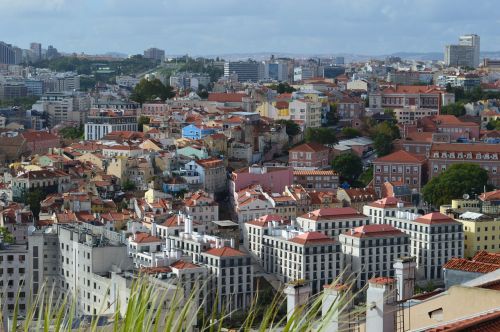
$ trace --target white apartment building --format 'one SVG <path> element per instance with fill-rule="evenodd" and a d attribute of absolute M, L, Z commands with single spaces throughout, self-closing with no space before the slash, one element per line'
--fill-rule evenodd
<path fill-rule="evenodd" d="M 193 222 L 208 223 L 215 220 L 219 220 L 219 206 L 212 196 L 205 192 L 200 190 L 189 195 L 184 199 L 184 211 L 186 215 L 192 218 Z"/>
<path fill-rule="evenodd" d="M 351 277 L 356 279 L 356 285 L 357 289 L 361 289 L 371 278 L 379 276 L 394 277 L 394 271 L 393 264 L 396 259 L 409 256 L 410 249 L 410 236 L 398 229 L 392 226 L 383 224 L 372 224 L 353 228 L 348 232 L 339 235 L 339 241 L 342 246 L 342 251 L 344 254 L 344 265 L 351 274 Z"/>
<path fill-rule="evenodd" d="M 29 281 L 28 275 L 29 261 L 28 251 L 25 245 L 11 245 L 4 242 L 0 238 L 0 294 L 2 301 L 2 314 L 4 318 L 11 317 L 15 309 L 16 299 L 19 294 L 18 306 L 19 314 L 24 315 L 26 312 L 29 296 L 30 289 L 29 285 L 23 283 Z"/>
<path fill-rule="evenodd" d="M 253 275 L 253 268 L 249 255 L 231 247 L 218 246 L 201 253 L 201 262 L 206 265 L 210 273 L 213 277 L 208 279 L 208 291 L 211 296 L 211 303 L 205 304 L 212 308 L 215 300 L 217 305 L 217 311 L 231 312 L 236 309 L 244 309 L 249 308 L 254 298 Z"/>
<path fill-rule="evenodd" d="M 135 110 L 117 109 L 92 109 L 85 124 L 84 131 L 85 140 L 98 140 L 110 133 L 114 131 L 138 131 L 137 116 Z"/>
<path fill-rule="evenodd" d="M 342 208 L 323 208 L 309 212 L 301 216 L 296 219 L 297 224 L 305 231 L 321 232 L 327 236 L 334 238 L 338 238 L 339 235 L 348 231 L 352 228 L 369 224 L 369 218 L 351 207 L 344 207 Z"/>
<path fill-rule="evenodd" d="M 310 284 L 313 294 L 320 292 L 324 285 L 330 284 L 341 274 L 343 263 L 343 257 L 340 245 L 331 238 L 318 231 L 305 232 L 300 231 L 282 222 L 270 221 L 256 219 L 245 223 L 245 235 L 244 240 L 245 246 L 257 259 L 266 272 L 276 275 L 282 283 L 299 280 L 307 280 Z"/>
<path fill-rule="evenodd" d="M 313 127 L 311 128 L 321 127 L 321 119 L 322 111 L 323 107 L 321 102 L 314 102 L 296 99 L 289 103 L 290 120 L 297 121 L 303 123 L 304 128 Z"/>
<path fill-rule="evenodd" d="M 38 188 L 42 189 L 46 193 L 61 193 L 69 190 L 71 186 L 70 179 L 70 175 L 60 170 L 54 170 L 44 169 L 42 170 L 28 171 L 12 178 L 12 192 L 14 198 L 21 198 L 26 191 Z"/>
<path fill-rule="evenodd" d="M 395 217 L 397 212 L 405 212 L 416 213 L 416 207 L 404 202 L 397 198 L 393 197 L 387 197 L 375 201 L 367 205 L 363 206 L 363 214 L 370 218 L 370 223 L 379 224 L 386 224 L 386 217 Z"/>
<path fill-rule="evenodd" d="M 396 211 L 393 217 L 392 212 L 380 221 L 376 217 L 373 222 L 383 224 L 388 224 L 399 229 L 410 236 L 411 242 L 409 255 L 416 257 L 417 270 L 416 277 L 417 280 L 434 280 L 439 282 L 443 279 L 442 267 L 448 260 L 454 257 L 464 257 L 464 243 L 463 228 L 462 224 L 447 216 L 436 212 L 427 214 L 423 216 L 409 212 Z M 386 211 L 382 210 L 382 215 L 386 215 Z"/>

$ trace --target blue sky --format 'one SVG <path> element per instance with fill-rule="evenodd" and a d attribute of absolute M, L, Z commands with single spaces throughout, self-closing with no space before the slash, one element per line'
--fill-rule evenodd
<path fill-rule="evenodd" d="M 0 0 L 0 22 L 1 40 L 25 48 L 33 41 L 42 42 L 44 49 L 49 43 L 66 52 L 101 53 L 115 51 L 130 54 L 142 53 L 144 49 L 153 46 L 165 49 L 168 54 L 208 54 L 274 52 L 299 53 L 350 53 L 376 55 L 401 51 L 412 52 L 441 52 L 445 44 L 455 43 L 460 34 L 475 33 L 481 35 L 481 50 L 500 51 L 500 3 L 496 0 L 282 0 L 56 0 Z"/>

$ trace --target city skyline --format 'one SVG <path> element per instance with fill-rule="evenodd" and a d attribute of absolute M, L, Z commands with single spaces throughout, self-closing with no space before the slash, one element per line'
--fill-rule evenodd
<path fill-rule="evenodd" d="M 382 55 L 400 52 L 442 52 L 446 44 L 453 43 L 458 35 L 475 33 L 481 36 L 481 49 L 485 51 L 498 51 L 496 45 L 500 45 L 500 36 L 494 34 L 500 24 L 500 20 L 484 20 L 487 14 L 494 12 L 495 4 L 491 1 L 483 1 L 479 4 L 473 4 L 467 1 L 421 1 L 416 5 L 409 1 L 357 1 L 353 3 L 343 0 L 337 0 L 325 4 L 320 1 L 304 3 L 295 2 L 257 1 L 246 3 L 223 0 L 218 0 L 207 3 L 196 1 L 154 1 L 138 4 L 131 1 L 88 1 L 46 0 L 38 1 L 30 0 L 17 3 L 1 0 L 0 9 L 6 16 L 0 23 L 0 29 L 7 31 L 15 24 L 18 31 L 14 36 L 5 36 L 3 41 L 28 49 L 30 42 L 41 42 L 44 48 L 52 44 L 61 51 L 94 54 L 113 52 L 128 54 L 138 54 L 150 47 L 157 47 L 165 50 L 168 55 L 178 54 L 209 55 L 239 53 L 249 53 L 348 54 Z M 412 17 L 407 16 L 408 10 L 412 11 Z"/>

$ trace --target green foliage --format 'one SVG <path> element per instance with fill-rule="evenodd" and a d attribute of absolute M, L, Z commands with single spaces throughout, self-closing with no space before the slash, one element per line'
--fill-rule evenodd
<path fill-rule="evenodd" d="M 456 102 L 442 107 L 441 112 L 441 114 L 448 115 L 453 115 L 458 117 L 466 114 L 466 111 L 463 102 Z"/>
<path fill-rule="evenodd" d="M 166 86 L 158 79 L 148 80 L 142 79 L 135 87 L 131 95 L 131 99 L 137 102 L 142 104 L 146 101 L 153 100 L 159 98 L 164 101 L 175 96 L 172 87 L 168 85 Z"/>
<path fill-rule="evenodd" d="M 455 94 L 455 99 L 456 103 L 460 102 L 463 104 L 470 102 L 475 102 L 480 100 L 489 99 L 500 99 L 500 92 L 489 91 L 485 91 L 479 86 L 467 91 L 460 87 L 453 87 L 449 84 L 446 85 L 446 91 Z"/>
<path fill-rule="evenodd" d="M 38 97 L 32 96 L 28 96 L 26 97 L 22 97 L 10 99 L 0 99 L 0 108 L 6 108 L 13 107 L 15 106 L 20 107 L 25 110 L 27 110 L 31 109 L 32 105 L 38 100 Z"/>
<path fill-rule="evenodd" d="M 141 133 L 143 130 L 143 128 L 145 124 L 149 124 L 150 122 L 150 118 L 146 116 L 140 116 L 138 120 L 138 129 Z"/>
<path fill-rule="evenodd" d="M 41 201 L 42 201 L 46 198 L 46 194 L 39 188 L 35 188 L 37 189 L 32 189 L 26 192 L 24 196 L 24 203 L 30 206 L 30 210 L 32 212 L 35 219 L 38 219 L 41 207 Z"/>
<path fill-rule="evenodd" d="M 359 177 L 359 181 L 365 188 L 373 179 L 373 167 L 368 167 Z"/>
<path fill-rule="evenodd" d="M 3 242 L 9 244 L 13 244 L 15 240 L 13 235 L 10 233 L 6 227 L 0 227 L 0 235 L 3 239 Z"/>
<path fill-rule="evenodd" d="M 357 179 L 363 171 L 363 167 L 361 158 L 356 155 L 352 153 L 343 153 L 334 158 L 332 165 L 333 169 L 338 172 L 342 181 L 347 181 L 351 183 Z"/>
<path fill-rule="evenodd" d="M 296 91 L 296 89 L 291 86 L 287 83 L 280 82 L 279 84 L 273 84 L 269 86 L 270 89 L 275 90 L 278 94 L 289 93 Z"/>
<path fill-rule="evenodd" d="M 392 137 L 384 133 L 378 133 L 374 138 L 374 147 L 377 153 L 377 156 L 380 157 L 387 155 L 391 153 L 393 149 Z"/>
<path fill-rule="evenodd" d="M 362 136 L 361 132 L 357 129 L 350 127 L 344 127 L 341 132 L 342 136 L 343 136 L 346 138 L 353 138 Z"/>
<path fill-rule="evenodd" d="M 378 156 L 384 156 L 392 152 L 393 148 L 393 140 L 400 138 L 400 133 L 398 128 L 395 123 L 386 121 L 379 124 L 372 130 L 372 138 L 374 141 L 374 147 L 376 151 Z"/>
<path fill-rule="evenodd" d="M 488 181 L 488 172 L 479 166 L 480 165 L 469 163 L 452 164 L 451 166 L 439 175 L 433 178 L 423 187 L 422 192 L 425 201 L 426 201 L 437 207 L 444 204 L 449 204 L 452 199 L 460 198 L 465 194 L 469 194 L 471 197 L 482 192 Z"/>
<path fill-rule="evenodd" d="M 80 76 L 80 90 L 85 91 L 91 90 L 94 89 L 97 83 L 97 79 L 96 78 L 94 75 L 88 75 L 84 76 Z"/>
<path fill-rule="evenodd" d="M 288 136 L 294 136 L 300 133 L 301 131 L 300 127 L 298 124 L 291 120 L 279 120 L 275 122 L 286 126 L 286 132 Z"/>
<path fill-rule="evenodd" d="M 330 103 L 330 109 L 328 113 L 326 113 L 326 119 L 327 121 L 326 126 L 333 126 L 339 123 L 339 117 L 337 111 L 337 104 L 335 103 Z"/>
<path fill-rule="evenodd" d="M 132 191 L 136 189 L 135 184 L 131 181 L 127 179 L 122 185 L 122 189 L 125 191 Z"/>
<path fill-rule="evenodd" d="M 327 128 L 323 128 L 319 127 L 321 128 L 308 128 L 306 129 L 304 137 L 306 142 L 316 142 L 322 144 L 334 144 L 338 141 L 336 136 L 334 130 Z"/>
<path fill-rule="evenodd" d="M 500 130 L 500 119 L 496 119 L 498 120 L 490 120 L 486 126 L 486 129 L 491 130 Z"/>
<path fill-rule="evenodd" d="M 182 65 L 180 67 L 178 71 L 182 72 L 205 73 L 209 75 L 212 83 L 216 81 L 223 76 L 223 69 L 214 65 L 213 60 L 209 59 L 199 58 L 195 59 L 187 57 L 183 60 L 187 61 Z"/>
<path fill-rule="evenodd" d="M 59 135 L 63 137 L 65 139 L 79 139 L 84 137 L 84 131 L 83 126 L 79 126 L 81 127 L 66 127 L 59 130 Z"/>

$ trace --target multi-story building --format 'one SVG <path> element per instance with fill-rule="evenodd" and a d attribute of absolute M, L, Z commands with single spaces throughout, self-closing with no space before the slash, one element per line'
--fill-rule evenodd
<path fill-rule="evenodd" d="M 29 254 L 26 245 L 15 245 L 5 243 L 3 238 L 0 238 L 0 292 L 2 295 L 2 308 L 4 317 L 11 317 L 14 313 L 17 305 L 18 315 L 25 315 L 28 309 L 27 305 L 30 301 L 30 281 L 28 275 Z"/>
<path fill-rule="evenodd" d="M 320 232 L 314 231 L 307 232 L 299 231 L 285 224 L 274 221 L 269 222 L 262 219 L 246 222 L 244 240 L 246 248 L 256 257 L 259 263 L 267 273 L 271 273 L 277 276 L 282 283 L 299 280 L 306 280 L 310 283 L 313 295 L 320 292 L 324 286 L 333 282 L 342 273 L 343 259 L 340 244 L 329 237 Z"/>
<path fill-rule="evenodd" d="M 476 212 L 465 212 L 455 219 L 463 225 L 464 237 L 464 257 L 471 258 L 479 251 L 484 250 L 490 252 L 496 253 L 500 252 L 500 221 L 492 217 Z"/>
<path fill-rule="evenodd" d="M 39 188 L 47 194 L 50 193 L 61 193 L 67 191 L 71 188 L 70 175 L 60 170 L 55 170 L 43 169 L 45 170 L 28 171 L 12 178 L 12 191 L 14 200 L 22 198 L 24 194 L 30 190 L 33 190 Z"/>
<path fill-rule="evenodd" d="M 224 77 L 229 77 L 235 74 L 237 75 L 238 82 L 256 82 L 264 78 L 264 66 L 262 63 L 254 62 L 246 62 L 240 61 L 238 62 L 226 62 L 224 65 Z"/>
<path fill-rule="evenodd" d="M 206 305 L 211 308 L 216 303 L 218 312 L 231 312 L 236 309 L 245 309 L 249 307 L 254 299 L 253 270 L 250 256 L 234 248 L 221 246 L 221 247 L 212 248 L 206 251 L 201 253 L 201 262 L 206 265 L 210 274 L 214 276 L 208 280 L 208 290 L 211 295 L 211 302 Z"/>
<path fill-rule="evenodd" d="M 352 228 L 369 224 L 369 218 L 351 207 L 346 207 L 342 208 L 325 208 L 312 211 L 301 216 L 296 219 L 297 224 L 305 231 L 322 233 L 332 238 L 338 238 L 339 235 L 346 232 Z"/>
<path fill-rule="evenodd" d="M 369 98 L 369 106 L 373 109 L 385 109 L 406 108 L 413 107 L 417 108 L 434 109 L 440 110 L 442 106 L 445 106 L 455 101 L 454 94 L 442 90 L 435 86 L 411 86 L 396 85 L 396 86 L 387 88 L 381 91 L 370 93 Z"/>
<path fill-rule="evenodd" d="M 410 189 L 414 189 L 420 192 L 422 185 L 425 172 L 424 173 L 425 158 L 424 156 L 412 154 L 403 150 L 400 150 L 379 158 L 373 161 L 374 175 L 374 189 L 380 197 L 382 191 L 382 187 L 385 182 L 401 182 L 407 185 Z"/>
<path fill-rule="evenodd" d="M 137 131 L 138 128 L 136 111 L 130 110 L 105 109 L 92 109 L 85 124 L 85 140 L 97 140 L 114 131 Z"/>
<path fill-rule="evenodd" d="M 206 159 L 202 159 L 196 160 L 186 164 L 186 168 L 189 172 L 193 172 L 199 175 L 199 182 L 202 187 L 206 192 L 211 193 L 218 193 L 223 191 L 227 189 L 227 174 L 225 166 L 223 160 L 216 158 L 208 158 Z"/>
<path fill-rule="evenodd" d="M 150 48 L 144 51 L 144 58 L 149 59 L 157 60 L 162 61 L 165 59 L 165 51 L 157 48 Z"/>
<path fill-rule="evenodd" d="M 330 148 L 318 143 L 314 142 L 310 142 L 299 145 L 289 150 L 289 165 L 293 167 L 313 167 L 319 169 L 331 166 L 330 165 Z"/>
<path fill-rule="evenodd" d="M 446 45 L 444 57 L 445 65 L 449 66 L 477 68 L 479 66 L 480 58 L 480 36 L 474 34 L 464 35 L 459 37 L 459 45 Z"/>
<path fill-rule="evenodd" d="M 42 54 L 42 45 L 41 43 L 33 42 L 31 43 L 30 44 L 30 50 L 31 50 L 34 61 L 37 61 L 41 60 Z"/>
<path fill-rule="evenodd" d="M 444 143 L 440 144 L 433 144 L 430 151 L 428 161 L 428 167 L 429 179 L 431 179 L 447 169 L 450 165 L 460 163 L 474 163 L 485 169 L 488 173 L 488 180 L 493 186 L 500 187 L 500 144 L 473 143 L 465 144 L 454 143 L 450 144 Z"/>
<path fill-rule="evenodd" d="M 0 64 L 15 64 L 15 54 L 12 45 L 8 44 L 5 43 L 0 41 Z"/>
<path fill-rule="evenodd" d="M 298 122 L 302 124 L 305 129 L 311 127 L 313 128 L 321 126 L 322 114 L 323 106 L 321 102 L 317 102 L 297 99 L 290 102 L 289 104 L 290 120 Z"/>
<path fill-rule="evenodd" d="M 283 192 L 286 186 L 290 186 L 293 182 L 293 169 L 288 167 L 261 167 L 257 165 L 233 171 L 231 177 L 229 187 L 230 191 L 230 195 L 234 200 L 234 195 L 239 191 L 252 185 L 259 184 L 268 191 L 278 193 Z"/>
<path fill-rule="evenodd" d="M 406 108 L 398 108 L 394 109 L 394 114 L 398 123 L 413 123 L 416 121 L 425 117 L 438 115 L 438 109 L 431 109 L 411 107 Z"/>
<path fill-rule="evenodd" d="M 90 100 L 88 96 L 76 93 L 62 92 L 51 92 L 43 95 L 40 100 L 35 103 L 32 107 L 32 109 L 48 115 L 47 126 L 52 127 L 60 123 L 64 123 L 78 125 L 83 124 L 85 120 L 85 117 L 90 106 Z"/>
<path fill-rule="evenodd" d="M 462 224 L 445 215 L 435 212 L 424 215 L 414 214 L 410 212 L 396 211 L 394 216 L 385 216 L 383 223 L 388 224 L 401 230 L 410 236 L 411 240 L 411 246 L 409 255 L 417 257 L 416 262 L 417 267 L 416 276 L 417 280 L 431 280 L 439 282 L 443 279 L 442 267 L 448 260 L 454 257 L 463 257 L 464 253 L 464 243 L 463 228 Z M 382 214 L 385 215 L 385 209 L 382 209 Z M 376 218 L 375 223 L 379 223 Z"/>
<path fill-rule="evenodd" d="M 351 277 L 356 279 L 356 288 L 360 289 L 372 278 L 378 276 L 387 276 L 394 277 L 394 271 L 393 264 L 396 259 L 409 256 L 410 250 L 410 237 L 398 229 L 392 226 L 383 224 L 372 224 L 354 228 L 347 232 L 339 235 L 339 241 L 342 246 L 342 251 L 344 254 L 344 265 L 351 273 Z"/>
<path fill-rule="evenodd" d="M 339 176 L 335 171 L 331 170 L 294 170 L 293 174 L 294 176 L 294 184 L 298 184 L 302 186 L 307 189 L 324 190 L 330 190 L 338 188 L 339 182 Z"/>
<path fill-rule="evenodd" d="M 219 206 L 212 196 L 211 196 L 206 192 L 200 190 L 184 197 L 184 211 L 187 216 L 191 217 L 194 222 L 201 222 L 208 223 L 219 219 Z"/>

